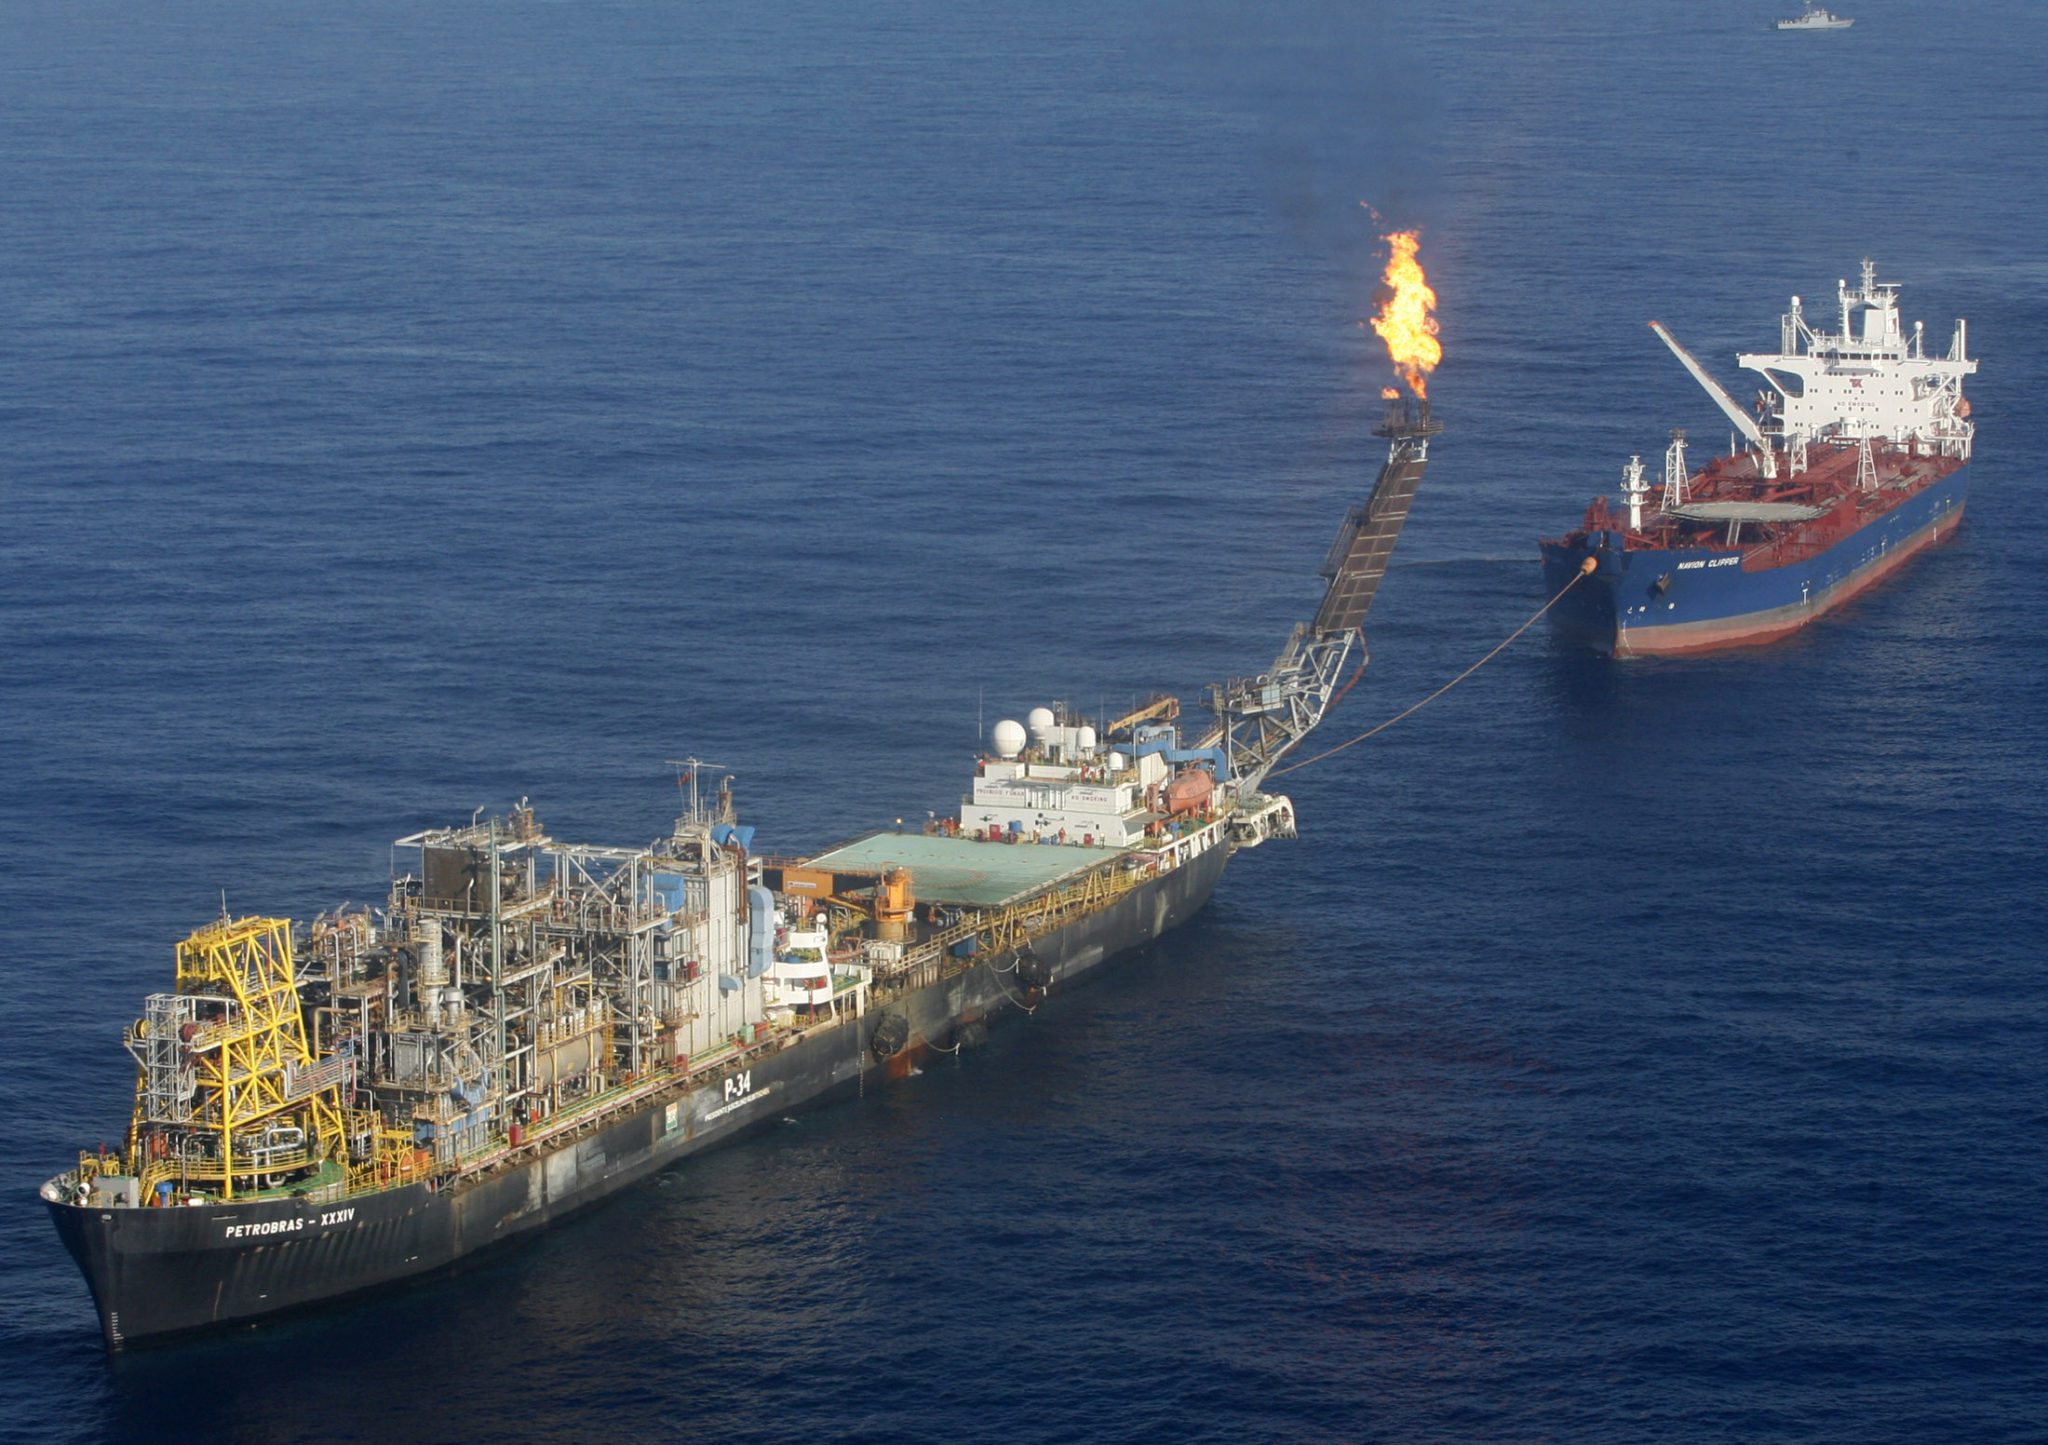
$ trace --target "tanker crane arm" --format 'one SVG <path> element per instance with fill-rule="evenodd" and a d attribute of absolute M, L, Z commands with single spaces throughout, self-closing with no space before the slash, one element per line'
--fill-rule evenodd
<path fill-rule="evenodd" d="M 1756 447 L 1763 476 L 1774 479 L 1777 475 L 1774 448 L 1755 421 L 1674 337 L 1660 322 L 1651 321 L 1649 325 L 1693 377 L 1711 397 L 1740 433 Z"/>
<path fill-rule="evenodd" d="M 1366 501 L 1348 512 L 1320 572 L 1329 585 L 1312 622 L 1298 624 L 1268 673 L 1213 686 L 1212 706 L 1217 722 L 1202 744 L 1225 749 L 1240 798 L 1255 793 L 1274 765 L 1320 723 L 1333 698 L 1355 640 L 1363 650 L 1363 626 L 1426 469 L 1429 439 L 1444 429 L 1430 415 L 1426 400 L 1419 407 L 1394 400 L 1375 434 L 1389 439 L 1388 456 Z"/>

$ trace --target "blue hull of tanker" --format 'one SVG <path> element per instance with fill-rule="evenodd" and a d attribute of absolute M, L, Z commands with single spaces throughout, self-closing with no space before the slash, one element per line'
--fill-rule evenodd
<path fill-rule="evenodd" d="M 1767 570 L 1745 570 L 1740 551 L 1703 548 L 1626 551 L 1620 531 L 1598 531 L 1567 541 L 1541 544 L 1546 581 L 1553 595 L 1567 585 L 1591 556 L 1597 568 L 1554 606 L 1551 615 L 1562 635 L 1617 657 L 1691 652 L 1762 643 L 1782 637 L 1874 584 L 1920 550 L 1948 536 L 1960 522 L 1967 497 L 1966 467 L 1960 468 L 1822 552 Z"/>

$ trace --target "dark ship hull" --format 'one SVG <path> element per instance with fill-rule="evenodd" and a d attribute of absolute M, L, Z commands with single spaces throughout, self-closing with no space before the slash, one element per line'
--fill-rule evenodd
<path fill-rule="evenodd" d="M 906 1075 L 932 1047 L 951 1048 L 963 1030 L 1035 1004 L 1044 987 L 1074 980 L 1185 922 L 1206 904 L 1232 851 L 1219 846 L 1136 888 L 1106 907 L 1034 939 L 1027 954 L 990 956 L 879 1001 L 861 1018 L 805 1031 L 715 1071 L 648 1083 L 645 1098 L 578 1129 L 515 1148 L 499 1167 L 439 1190 L 420 1182 L 324 1202 L 308 1197 L 166 1208 L 104 1208 L 45 1198 L 57 1230 L 87 1279 L 109 1348 L 240 1323 L 439 1273 L 597 1203 L 648 1176 L 806 1105 Z"/>

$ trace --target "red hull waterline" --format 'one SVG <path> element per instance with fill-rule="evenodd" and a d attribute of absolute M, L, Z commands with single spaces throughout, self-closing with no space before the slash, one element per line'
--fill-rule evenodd
<path fill-rule="evenodd" d="M 1809 602 L 1733 618 L 1653 628 L 1618 629 L 1613 656 L 1619 658 L 1689 655 L 1767 644 L 1782 639 L 1881 582 L 1910 559 L 1956 532 L 1967 504 L 1961 504 L 1867 566 L 1811 598 Z"/>

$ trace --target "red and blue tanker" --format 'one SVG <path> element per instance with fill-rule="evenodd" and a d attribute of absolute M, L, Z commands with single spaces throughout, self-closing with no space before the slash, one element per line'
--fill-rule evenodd
<path fill-rule="evenodd" d="M 1967 356 L 1966 322 L 1958 320 L 1946 354 L 1928 355 L 1923 322 L 1903 331 L 1895 284 L 1880 284 L 1866 259 L 1859 287 L 1837 282 L 1838 332 L 1810 327 L 1796 295 L 1782 318 L 1779 352 L 1738 355 L 1738 363 L 1766 379 L 1752 412 L 1743 409 L 1658 322 L 1650 324 L 1748 443 L 1693 472 L 1683 430 L 1672 431 L 1659 488 L 1636 455 L 1624 470 L 1620 505 L 1596 498 L 1575 532 L 1540 544 L 1547 582 L 1561 596 L 1550 613 L 1562 634 L 1616 657 L 1690 653 L 1776 641 L 1879 582 L 1913 555 L 1952 534 L 1963 516 L 1974 428 L 1961 383 L 1978 368 Z"/>

